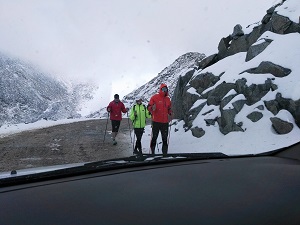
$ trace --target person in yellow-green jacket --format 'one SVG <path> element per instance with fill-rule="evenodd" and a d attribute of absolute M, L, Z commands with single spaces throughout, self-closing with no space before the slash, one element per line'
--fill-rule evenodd
<path fill-rule="evenodd" d="M 136 136 L 136 141 L 135 146 L 133 152 L 135 154 L 142 154 L 142 147 L 141 142 L 142 136 L 144 132 L 144 129 L 146 125 L 146 118 L 151 118 L 151 114 L 149 112 L 147 108 L 143 103 L 142 105 L 142 99 L 140 98 L 139 97 L 136 101 L 136 102 L 131 109 L 130 114 L 130 116 L 129 116 L 133 123 L 134 131 L 134 132 Z"/>

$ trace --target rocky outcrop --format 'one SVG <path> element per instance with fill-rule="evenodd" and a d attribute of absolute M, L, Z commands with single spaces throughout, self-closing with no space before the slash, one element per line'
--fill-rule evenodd
<path fill-rule="evenodd" d="M 236 25 L 230 35 L 221 39 L 218 46 L 218 53 L 207 57 L 198 63 L 192 77 L 190 74 L 180 78 L 177 83 L 174 95 L 177 97 L 172 99 L 175 110 L 176 118 L 185 122 L 185 130 L 190 129 L 195 137 L 200 138 L 205 134 L 205 128 L 194 123 L 194 119 L 199 115 L 203 116 L 204 126 L 218 126 L 221 133 L 226 135 L 232 132 L 244 132 L 243 123 L 237 120 L 237 115 L 247 106 L 259 105 L 257 107 L 253 107 L 253 111 L 246 114 L 248 119 L 254 123 L 258 123 L 265 115 L 264 111 L 267 110 L 275 116 L 271 118 L 272 126 L 276 133 L 281 135 L 289 133 L 293 128 L 293 124 L 276 117 L 280 110 L 287 110 L 294 118 L 296 123 L 300 128 L 300 100 L 295 100 L 284 98 L 278 90 L 278 82 L 275 83 L 276 79 L 288 77 L 292 72 L 292 68 L 287 68 L 271 61 L 263 61 L 256 67 L 240 72 L 241 78 L 237 79 L 232 82 L 220 81 L 223 74 L 214 74 L 205 69 L 225 58 L 240 52 L 246 52 L 245 62 L 249 62 L 267 49 L 273 40 L 269 38 L 263 38 L 259 39 L 264 32 L 268 31 L 279 34 L 287 34 L 296 32 L 300 33 L 300 25 L 281 15 L 277 14 L 276 7 L 281 6 L 282 3 L 267 10 L 267 14 L 262 19 L 261 23 L 252 29 L 251 33 L 245 34 L 241 25 Z M 273 78 L 267 78 L 263 81 L 259 83 L 248 83 L 245 75 L 261 76 L 259 74 L 273 75 Z M 267 96 L 277 96 L 271 100 L 263 100 Z M 203 108 L 212 106 L 216 108 L 208 111 Z M 276 95 L 272 94 L 276 91 Z"/>
<path fill-rule="evenodd" d="M 184 102 L 184 96 L 185 88 L 192 76 L 195 71 L 193 70 L 191 70 L 183 76 L 181 76 L 178 78 L 177 85 L 175 88 L 173 97 L 173 101 L 176 102 Z M 183 105 L 175 104 L 173 107 L 174 118 L 181 119 L 183 119 L 185 114 L 185 111 L 187 107 L 183 107 Z"/>
<path fill-rule="evenodd" d="M 209 59 L 213 58 L 215 63 L 219 60 L 231 55 L 235 54 L 239 52 L 246 52 L 250 55 L 245 59 L 248 61 L 255 57 L 259 53 L 263 51 L 272 40 L 265 40 L 265 43 L 260 44 L 260 46 L 252 46 L 264 32 L 269 31 L 279 34 L 284 34 L 293 33 L 297 32 L 300 33 L 300 25 L 290 20 L 286 17 L 277 14 L 275 10 L 279 4 L 267 10 L 267 14 L 263 18 L 260 25 L 254 28 L 250 34 L 244 34 L 242 28 L 239 24 L 235 26 L 232 34 L 220 40 L 218 48 L 218 54 L 206 57 Z M 206 68 L 202 66 L 202 69 Z"/>

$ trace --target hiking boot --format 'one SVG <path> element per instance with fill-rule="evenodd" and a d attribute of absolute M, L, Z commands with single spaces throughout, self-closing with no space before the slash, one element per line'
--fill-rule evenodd
<path fill-rule="evenodd" d="M 152 148 L 151 146 L 151 155 L 155 155 L 155 148 Z"/>
<path fill-rule="evenodd" d="M 136 155 L 138 154 L 138 151 L 135 149 L 134 148 L 133 154 Z"/>
<path fill-rule="evenodd" d="M 113 141 L 113 145 L 117 145 L 117 142 L 114 138 Z"/>

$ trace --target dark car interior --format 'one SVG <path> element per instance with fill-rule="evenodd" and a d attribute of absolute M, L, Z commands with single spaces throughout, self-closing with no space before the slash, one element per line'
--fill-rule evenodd
<path fill-rule="evenodd" d="M 137 224 L 300 224 L 300 142 L 292 146 L 273 152 L 258 155 L 234 156 L 230 157 L 220 153 L 213 153 L 182 155 L 157 156 L 153 157 L 149 155 L 131 157 L 127 159 L 88 163 L 82 167 L 65 169 L 33 175 L 10 177 L 1 180 L 0 199 L 0 224 Z"/>

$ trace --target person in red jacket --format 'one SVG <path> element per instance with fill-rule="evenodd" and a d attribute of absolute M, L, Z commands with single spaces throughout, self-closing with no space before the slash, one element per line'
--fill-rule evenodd
<path fill-rule="evenodd" d="M 152 154 L 155 154 L 155 148 L 158 136 L 160 131 L 162 139 L 163 144 L 162 148 L 162 152 L 164 155 L 167 154 L 168 150 L 168 141 L 169 123 L 172 112 L 171 109 L 171 101 L 169 96 L 168 95 L 168 88 L 166 84 L 161 84 L 159 91 L 160 92 L 156 94 L 151 97 L 149 103 L 147 107 L 152 116 L 152 136 L 151 143 L 150 145 Z"/>
<path fill-rule="evenodd" d="M 112 127 L 112 132 L 113 144 L 115 145 L 117 144 L 116 139 L 117 134 L 120 126 L 120 123 L 122 119 L 122 112 L 125 113 L 129 110 L 124 106 L 124 105 L 119 99 L 119 95 L 117 94 L 114 95 L 114 100 L 110 102 L 108 106 L 107 107 L 107 112 L 111 113 L 110 114 L 110 118 Z"/>

